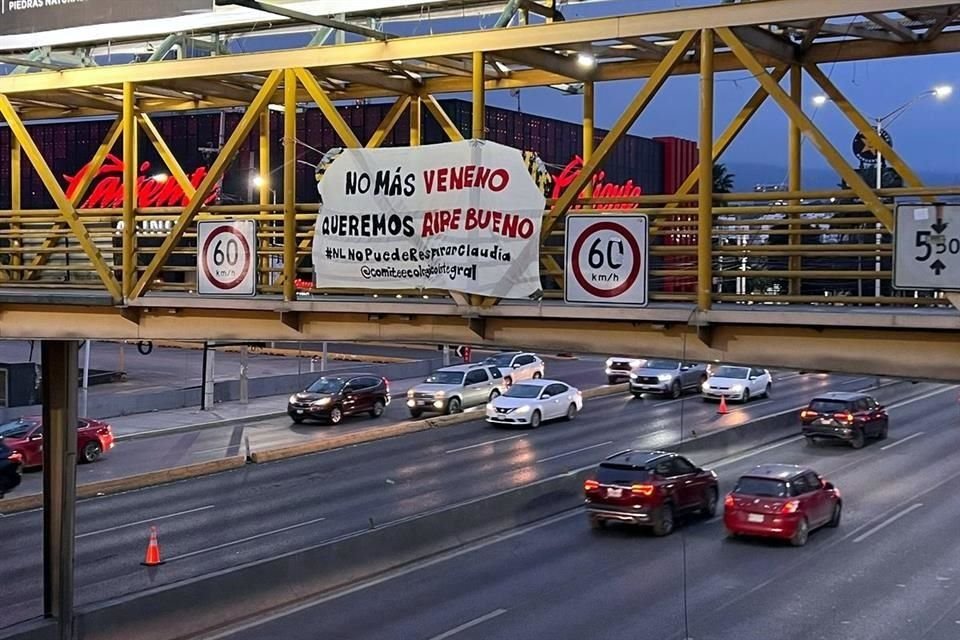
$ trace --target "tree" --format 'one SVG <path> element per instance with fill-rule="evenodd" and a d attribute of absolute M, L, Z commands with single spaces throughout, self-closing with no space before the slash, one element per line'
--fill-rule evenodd
<path fill-rule="evenodd" d="M 720 163 L 713 166 L 713 193 L 730 193 L 733 191 L 735 174 L 729 172 L 724 164 Z"/>

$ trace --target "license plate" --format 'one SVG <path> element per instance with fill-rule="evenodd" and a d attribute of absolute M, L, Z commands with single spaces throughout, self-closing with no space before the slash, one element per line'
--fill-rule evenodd
<path fill-rule="evenodd" d="M 749 522 L 760 523 L 764 522 L 764 517 L 762 514 L 758 514 L 750 513 L 747 518 Z"/>
<path fill-rule="evenodd" d="M 822 418 L 819 420 L 819 424 L 824 425 L 829 425 L 831 424 L 831 420 L 827 418 Z"/>
<path fill-rule="evenodd" d="M 622 488 L 607 488 L 607 497 L 618 498 L 622 496 Z"/>
<path fill-rule="evenodd" d="M 303 414 L 305 410 L 299 409 L 295 411 L 297 412 L 295 413 L 299 414 Z"/>

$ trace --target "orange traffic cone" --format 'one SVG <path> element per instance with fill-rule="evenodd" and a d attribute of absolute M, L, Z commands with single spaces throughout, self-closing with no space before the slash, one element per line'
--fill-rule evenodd
<path fill-rule="evenodd" d="M 725 396 L 721 396 L 721 399 L 717 413 L 721 415 L 725 415 L 729 413 L 726 402 Z"/>
<path fill-rule="evenodd" d="M 158 566 L 164 564 L 161 558 L 160 549 L 158 541 L 158 529 L 154 526 L 150 528 L 150 537 L 144 560 L 142 564 L 145 566 Z"/>

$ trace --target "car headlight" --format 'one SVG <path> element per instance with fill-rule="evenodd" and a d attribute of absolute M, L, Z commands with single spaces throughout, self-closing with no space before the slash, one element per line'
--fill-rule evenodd
<path fill-rule="evenodd" d="M 744 388 L 742 384 L 737 384 L 732 386 L 731 390 L 736 393 L 742 392 Z"/>
<path fill-rule="evenodd" d="M 433 404 L 435 408 L 439 409 L 443 409 L 444 404 L 442 400 L 436 400 Z"/>
<path fill-rule="evenodd" d="M 495 408 L 493 403 L 491 402 L 490 402 L 486 404 L 486 410 L 489 411 L 494 411 Z"/>
<path fill-rule="evenodd" d="M 641 360 L 631 360 L 630 363 L 630 367 L 633 368 L 637 368 L 641 366 L 642 362 Z"/>
<path fill-rule="evenodd" d="M 292 394 L 288 400 L 288 403 L 292 404 L 297 402 L 297 396 Z"/>
<path fill-rule="evenodd" d="M 611 358 L 608 358 L 605 364 L 607 368 L 611 367 L 614 362 L 615 361 Z"/>
<path fill-rule="evenodd" d="M 701 385 L 701 389 L 706 392 L 709 388 L 709 382 L 705 382 Z"/>
<path fill-rule="evenodd" d="M 415 392 L 413 388 L 409 389 L 407 393 L 407 397 L 412 399 L 415 395 Z"/>
<path fill-rule="evenodd" d="M 526 413 L 530 412 L 531 408 L 530 405 L 524 405 L 520 407 L 515 410 L 519 413 Z"/>
<path fill-rule="evenodd" d="M 435 392 L 435 398 L 441 398 L 445 397 L 445 391 L 440 390 L 440 391 Z"/>
<path fill-rule="evenodd" d="M 314 406 L 324 406 L 330 404 L 331 400 L 330 398 L 323 398 L 318 400 L 311 403 Z"/>
<path fill-rule="evenodd" d="M 662 382 L 669 382 L 672 380 L 673 376 L 670 374 L 664 373 L 666 374 L 659 374 L 658 376 L 658 380 Z"/>
<path fill-rule="evenodd" d="M 631 380 L 636 380 L 638 379 L 638 375 L 635 373 L 631 373 L 629 377 L 630 377 Z"/>

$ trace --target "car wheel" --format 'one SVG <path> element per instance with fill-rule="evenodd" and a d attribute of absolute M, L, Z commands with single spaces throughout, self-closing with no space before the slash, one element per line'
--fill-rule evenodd
<path fill-rule="evenodd" d="M 664 504 L 659 508 L 653 528 L 654 535 L 659 536 L 664 536 L 668 535 L 673 531 L 674 523 L 673 507 L 669 504 Z"/>
<path fill-rule="evenodd" d="M 741 402 L 745 404 L 749 402 L 750 398 L 750 393 L 748 389 L 744 389 L 742 397 Z"/>
<path fill-rule="evenodd" d="M 385 410 L 385 404 L 383 400 L 378 399 L 375 400 L 372 408 L 370 411 L 370 417 L 377 418 L 382 416 Z"/>
<path fill-rule="evenodd" d="M 853 437 L 850 441 L 852 448 L 857 449 L 863 448 L 865 444 L 865 440 L 864 433 L 862 429 L 855 429 Z"/>
<path fill-rule="evenodd" d="M 602 530 L 606 528 L 606 521 L 600 518 L 591 515 L 588 519 L 590 524 L 590 527 L 595 530 Z"/>
<path fill-rule="evenodd" d="M 335 406 L 330 411 L 328 422 L 334 425 L 341 424 L 343 417 L 342 408 Z"/>
<path fill-rule="evenodd" d="M 577 408 L 575 404 L 571 403 L 568 408 L 566 415 L 566 421 L 572 421 L 576 417 L 577 413 Z"/>
<path fill-rule="evenodd" d="M 83 463 L 93 463 L 99 458 L 102 453 L 102 448 L 99 442 L 88 442 L 83 448 L 81 454 Z"/>
<path fill-rule="evenodd" d="M 451 398 L 448 403 L 447 408 L 447 414 L 455 414 L 460 413 L 462 407 L 461 402 L 458 398 Z"/>
<path fill-rule="evenodd" d="M 888 435 L 888 421 L 885 421 L 882 426 L 879 432 L 878 437 L 879 440 L 883 440 L 887 439 Z"/>
<path fill-rule="evenodd" d="M 510 376 L 506 376 L 504 379 L 505 383 L 508 387 L 513 385 L 513 378 Z"/>
<path fill-rule="evenodd" d="M 765 398 L 771 398 L 772 384 L 768 382 L 765 388 L 764 395 Z"/>
<path fill-rule="evenodd" d="M 534 429 L 538 428 L 540 426 L 542 417 L 539 410 L 535 410 L 531 416 L 530 421 L 530 427 Z"/>
<path fill-rule="evenodd" d="M 495 389 L 493 390 L 492 390 L 489 397 L 489 401 L 492 401 L 501 395 L 499 390 Z"/>
<path fill-rule="evenodd" d="M 542 377 L 542 373 L 538 371 L 537 371 L 532 375 L 533 379 L 541 379 Z"/>
<path fill-rule="evenodd" d="M 676 399 L 680 397 L 682 393 L 682 388 L 679 381 L 674 381 L 670 389 L 670 394 L 671 398 Z"/>
<path fill-rule="evenodd" d="M 833 509 L 832 516 L 827 526 L 833 528 L 837 528 L 840 524 L 842 512 L 842 503 L 838 501 L 835 505 Z"/>
<path fill-rule="evenodd" d="M 807 446 L 813 447 L 817 447 L 819 445 L 819 441 L 815 438 L 811 437 L 806 437 L 806 442 Z"/>
<path fill-rule="evenodd" d="M 410 412 L 409 412 L 412 418 L 420 418 L 422 415 L 422 410 L 416 409 L 411 409 Z"/>
<path fill-rule="evenodd" d="M 704 506 L 701 512 L 704 517 L 711 518 L 715 516 L 716 514 L 718 502 L 718 493 L 716 488 L 711 488 L 707 490 L 705 498 Z"/>
<path fill-rule="evenodd" d="M 809 526 L 806 518 L 803 518 L 798 525 L 794 535 L 789 539 L 792 546 L 799 547 L 804 546 L 807 542 L 809 535 Z"/>
<path fill-rule="evenodd" d="M 607 376 L 608 382 L 608 384 L 612 385 L 617 383 L 618 378 L 617 378 L 613 376 Z"/>

